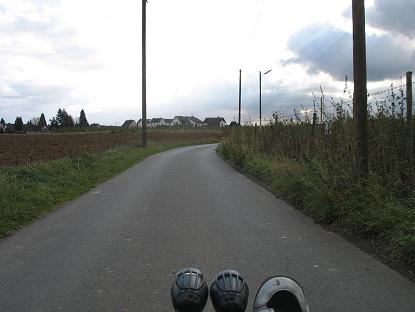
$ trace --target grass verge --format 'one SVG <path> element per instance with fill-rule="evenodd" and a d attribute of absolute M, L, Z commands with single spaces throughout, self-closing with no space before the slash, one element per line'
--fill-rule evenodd
<path fill-rule="evenodd" d="M 182 146 L 201 144 L 215 143 L 219 140 L 203 139 L 185 143 L 153 144 L 144 149 L 138 146 L 129 145 L 115 147 L 104 152 L 88 153 L 75 157 L 69 157 L 42 163 L 4 167 L 0 169 L 0 238 L 5 237 L 22 226 L 29 223 L 43 214 L 66 202 L 74 199 L 97 185 L 127 169 L 141 160 L 151 155 Z"/>
<path fill-rule="evenodd" d="M 327 170 L 327 165 L 314 162 L 306 162 L 280 157 L 272 156 L 247 148 L 242 145 L 232 144 L 226 141 L 218 149 L 218 153 L 239 167 L 245 173 L 267 186 L 270 191 L 278 197 L 287 201 L 321 224 L 325 225 L 353 241 L 357 238 L 366 240 L 372 248 L 364 248 L 366 244 L 358 245 L 371 252 L 376 254 L 379 258 L 393 267 L 404 271 L 410 275 L 415 266 L 415 191 L 411 191 L 400 198 L 391 193 L 389 187 L 382 184 L 382 180 L 372 173 L 365 181 L 354 178 L 346 168 L 336 168 L 336 170 Z"/>

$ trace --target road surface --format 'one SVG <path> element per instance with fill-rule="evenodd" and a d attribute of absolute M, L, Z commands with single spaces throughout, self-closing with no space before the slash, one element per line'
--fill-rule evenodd
<path fill-rule="evenodd" d="M 32 312 L 39 311 L 172 311 L 169 295 L 174 272 L 186 266 L 196 266 L 204 271 L 209 281 L 221 270 L 231 268 L 239 270 L 246 278 L 250 287 L 250 308 L 257 288 L 265 277 L 275 274 L 291 275 L 303 284 L 312 311 L 329 312 L 363 311 L 368 312 L 415 311 L 415 285 L 335 234 L 326 231 L 306 217 L 230 167 L 215 154 L 215 144 L 172 150 L 149 158 L 70 203 L 30 225 L 14 235 L 0 242 L 0 311 Z M 213 311 L 209 302 L 206 311 Z"/>

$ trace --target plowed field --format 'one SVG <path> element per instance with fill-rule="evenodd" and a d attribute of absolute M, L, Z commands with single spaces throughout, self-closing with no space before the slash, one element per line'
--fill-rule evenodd
<path fill-rule="evenodd" d="M 68 156 L 75 156 L 85 152 L 102 151 L 118 145 L 140 143 L 141 133 L 124 132 L 126 133 L 87 133 L 65 134 L 44 134 L 0 135 L 0 166 L 20 164 L 25 164 L 33 162 L 44 161 L 62 158 Z M 149 142 L 172 143 L 182 143 L 202 139 L 219 139 L 223 137 L 223 131 L 194 131 L 190 130 L 186 131 L 179 131 L 154 130 L 149 132 Z"/>

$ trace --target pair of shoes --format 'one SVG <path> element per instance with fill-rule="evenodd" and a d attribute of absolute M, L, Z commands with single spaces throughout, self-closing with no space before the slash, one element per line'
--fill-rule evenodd
<path fill-rule="evenodd" d="M 175 281 L 172 286 L 171 291 L 171 295 L 175 311 L 182 312 L 202 312 L 207 302 L 209 290 L 203 274 L 200 270 L 193 268 L 188 268 L 177 272 Z M 210 296 L 216 312 L 244 312 L 248 303 L 249 289 L 243 277 L 237 271 L 227 270 L 218 274 L 211 286 L 210 291 Z"/>

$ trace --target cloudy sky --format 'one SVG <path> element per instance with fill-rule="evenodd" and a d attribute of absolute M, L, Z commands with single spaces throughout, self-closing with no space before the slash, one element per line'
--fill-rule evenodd
<path fill-rule="evenodd" d="M 258 71 L 273 70 L 263 78 L 263 114 L 269 118 L 275 110 L 290 114 L 292 109 L 312 106 L 312 92 L 318 92 L 321 84 L 328 95 L 341 96 L 346 75 L 352 79 L 351 0 L 294 0 L 288 1 L 262 0 L 148 0 L 148 116 L 170 118 L 176 115 L 194 115 L 198 117 L 224 116 L 229 122 L 237 118 L 239 68 L 243 69 L 243 120 L 258 120 Z M 141 118 L 141 0 L 0 0 L 0 116 L 13 123 L 16 116 L 22 116 L 25 121 L 43 112 L 49 120 L 61 106 L 75 117 L 84 109 L 90 122 L 106 124 L 119 124 L 130 118 L 137 119 Z M 408 71 L 415 69 L 415 0 L 366 0 L 369 89 L 386 88 L 392 81 L 396 81 Z"/>

